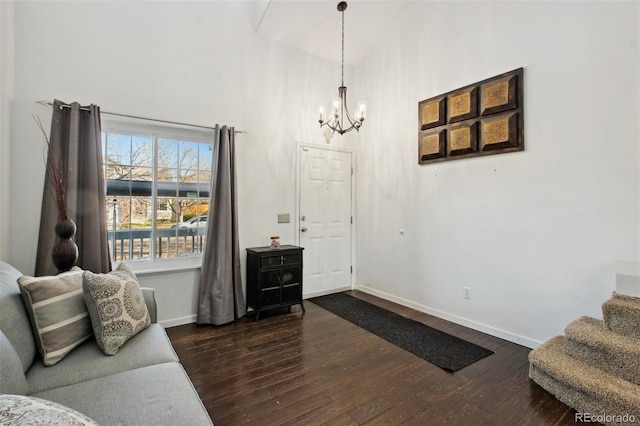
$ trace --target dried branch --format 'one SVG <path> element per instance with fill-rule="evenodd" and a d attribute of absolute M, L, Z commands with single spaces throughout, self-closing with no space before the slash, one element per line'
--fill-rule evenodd
<path fill-rule="evenodd" d="M 43 126 L 39 118 L 34 115 L 34 118 L 44 137 L 47 152 L 46 169 L 46 175 L 52 185 L 55 192 L 55 197 L 56 205 L 58 210 L 59 220 L 68 220 L 67 197 L 67 192 L 65 178 L 64 174 L 60 167 L 60 162 L 56 155 L 55 151 Z"/>

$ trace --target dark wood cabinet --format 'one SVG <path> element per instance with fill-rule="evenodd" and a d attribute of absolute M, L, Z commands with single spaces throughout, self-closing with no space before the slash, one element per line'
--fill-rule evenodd
<path fill-rule="evenodd" d="M 256 322 L 262 311 L 299 304 L 303 312 L 305 311 L 302 298 L 302 288 L 303 248 L 291 245 L 284 245 L 277 248 L 265 247 L 247 248 L 247 307 L 251 307 L 256 313 Z"/>

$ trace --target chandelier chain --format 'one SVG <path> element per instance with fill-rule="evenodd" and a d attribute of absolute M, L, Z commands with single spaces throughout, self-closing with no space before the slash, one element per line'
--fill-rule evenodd
<path fill-rule="evenodd" d="M 341 13 L 342 15 L 342 47 L 341 66 L 341 74 L 342 86 L 344 86 L 344 9 Z"/>

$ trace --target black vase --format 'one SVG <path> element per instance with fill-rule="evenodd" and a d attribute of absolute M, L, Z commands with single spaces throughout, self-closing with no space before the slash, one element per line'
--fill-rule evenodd
<path fill-rule="evenodd" d="M 63 219 L 58 222 L 55 227 L 55 232 L 58 237 L 58 240 L 53 247 L 52 256 L 53 262 L 59 273 L 69 271 L 76 263 L 78 259 L 79 253 L 77 245 L 72 239 L 76 232 L 76 225 L 71 219 Z"/>

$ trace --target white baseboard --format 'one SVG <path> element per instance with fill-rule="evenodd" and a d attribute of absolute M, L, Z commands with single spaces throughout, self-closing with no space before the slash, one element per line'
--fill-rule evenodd
<path fill-rule="evenodd" d="M 164 328 L 167 328 L 186 324 L 195 323 L 197 320 L 197 315 L 193 314 L 188 316 L 177 318 L 158 321 Z"/>
<path fill-rule="evenodd" d="M 541 345 L 542 342 L 474 321 L 454 315 L 389 294 L 363 285 L 357 285 L 356 290 L 364 292 L 418 311 L 426 313 L 481 332 L 533 349 Z M 197 314 L 192 315 L 159 321 L 162 326 L 166 328 L 197 322 Z M 327 291 L 305 294 L 302 299 L 308 299 L 333 293 L 351 290 L 351 286 Z"/>
<path fill-rule="evenodd" d="M 454 315 L 423 305 L 401 298 L 392 295 L 363 285 L 356 285 L 356 290 L 364 292 L 418 311 L 423 312 L 484 333 L 530 348 L 534 349 L 541 345 L 542 342 L 503 330 L 484 324 Z"/>

